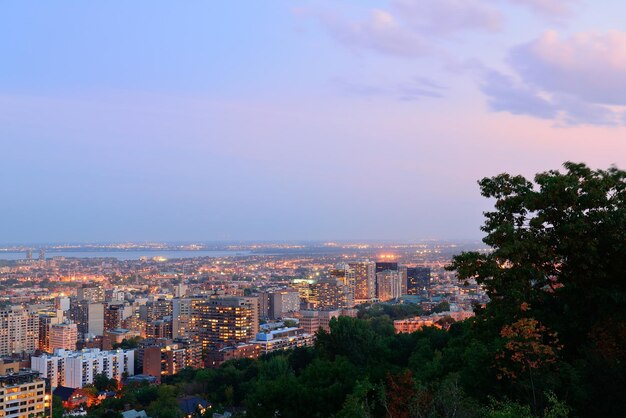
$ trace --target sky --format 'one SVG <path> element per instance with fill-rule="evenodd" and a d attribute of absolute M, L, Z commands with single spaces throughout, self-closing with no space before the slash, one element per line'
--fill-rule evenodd
<path fill-rule="evenodd" d="M 481 239 L 482 213 L 493 204 L 481 196 L 476 180 L 504 172 L 527 175 L 561 167 L 564 161 L 584 162 L 594 168 L 626 167 L 626 2 L 617 0 L 402 0 L 141 1 L 4 3 L 0 15 L 0 243 L 159 241 L 290 240 L 367 240 Z"/>

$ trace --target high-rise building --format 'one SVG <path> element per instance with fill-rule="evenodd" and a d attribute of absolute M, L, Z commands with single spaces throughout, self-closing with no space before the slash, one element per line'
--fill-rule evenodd
<path fill-rule="evenodd" d="M 191 336 L 190 331 L 192 316 L 192 309 L 193 301 L 200 299 L 186 298 L 176 298 L 172 300 L 172 338 L 186 338 Z"/>
<path fill-rule="evenodd" d="M 38 342 L 38 348 L 43 351 L 51 351 L 50 346 L 50 329 L 53 324 L 57 324 L 62 322 L 63 318 L 62 311 L 56 310 L 43 310 L 38 312 L 39 319 Z"/>
<path fill-rule="evenodd" d="M 39 373 L 41 377 L 49 379 L 51 387 L 63 386 L 74 388 L 79 388 L 92 383 L 95 376 L 104 373 L 109 379 L 114 378 L 120 382 L 124 375 L 134 375 L 134 350 L 125 350 L 103 351 L 97 349 L 86 349 L 79 351 L 70 351 L 59 349 L 55 350 L 53 354 L 46 354 L 31 357 L 31 368 Z"/>
<path fill-rule="evenodd" d="M 79 341 L 83 340 L 85 335 L 88 331 L 88 301 L 80 301 L 76 298 L 72 298 L 70 301 L 70 308 L 67 313 L 67 317 L 73 322 L 77 324 L 78 336 Z"/>
<path fill-rule="evenodd" d="M 402 294 L 402 281 L 400 273 L 398 270 L 384 270 L 376 273 L 377 281 L 377 295 L 379 300 L 383 302 L 399 298 Z"/>
<path fill-rule="evenodd" d="M 102 336 L 104 333 L 104 313 L 105 307 L 103 303 L 89 303 L 87 306 L 88 315 L 87 313 L 87 332 L 92 335 L 98 336 Z"/>
<path fill-rule="evenodd" d="M 286 314 L 297 312 L 300 310 L 300 297 L 298 291 L 295 289 L 283 289 L 271 292 L 269 296 L 270 303 L 269 306 L 269 318 L 274 319 L 283 318 Z"/>
<path fill-rule="evenodd" d="M 76 345 L 78 337 L 77 325 L 73 323 L 64 322 L 62 323 L 54 324 L 50 325 L 49 336 L 49 346 L 47 351 L 52 351 L 55 349 L 76 350 Z"/>
<path fill-rule="evenodd" d="M 376 297 L 376 265 L 374 262 L 365 261 L 361 262 L 357 262 L 349 263 L 349 265 L 354 272 L 355 280 L 355 291 L 354 293 L 355 303 L 364 303 L 373 301 Z"/>
<path fill-rule="evenodd" d="M 349 287 L 341 280 L 334 278 L 329 278 L 327 279 L 321 279 L 311 286 L 314 301 L 317 309 L 331 309 L 352 308 L 354 305 L 354 299 L 353 294 Z"/>
<path fill-rule="evenodd" d="M 124 305 L 120 304 L 116 304 L 112 305 L 108 305 L 104 310 L 103 317 L 104 322 L 103 327 L 103 331 L 111 330 L 121 328 L 124 316 Z"/>
<path fill-rule="evenodd" d="M 84 286 L 77 289 L 77 300 L 85 300 L 94 303 L 99 302 L 103 302 L 105 299 L 105 292 L 103 288 L 99 286 Z"/>
<path fill-rule="evenodd" d="M 377 273 L 388 270 L 394 271 L 398 271 L 398 263 L 396 262 L 377 262 L 375 263 L 376 269 L 376 273 Z"/>
<path fill-rule="evenodd" d="M 172 316 L 173 312 L 173 304 L 172 299 L 158 299 L 153 301 L 149 301 L 144 305 L 140 306 L 140 318 L 144 321 L 149 322 L 158 320 L 162 319 L 167 316 Z"/>
<path fill-rule="evenodd" d="M 38 348 L 39 342 L 39 315 L 26 309 L 21 306 L 13 306 L 0 312 L 0 356 L 4 356 L 27 352 L 33 352 Z"/>
<path fill-rule="evenodd" d="M 416 295 L 420 293 L 422 289 L 426 288 L 427 289 L 430 285 L 430 279 L 431 269 L 427 267 L 407 267 L 407 294 L 412 295 Z"/>
<path fill-rule="evenodd" d="M 0 411 L 2 417 L 7 418 L 17 418 L 43 416 L 45 415 L 45 381 L 39 375 L 39 373 L 28 370 L 22 370 L 17 373 L 0 376 Z"/>
<path fill-rule="evenodd" d="M 252 339 L 258 331 L 259 324 L 258 299 L 251 297 L 213 297 L 206 300 L 194 300 L 192 307 L 191 333 L 195 341 L 199 342 L 204 350 L 232 345 Z"/>

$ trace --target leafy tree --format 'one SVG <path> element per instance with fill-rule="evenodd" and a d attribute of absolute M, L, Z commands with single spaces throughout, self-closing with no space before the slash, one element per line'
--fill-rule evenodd
<path fill-rule="evenodd" d="M 455 257 L 450 268 L 457 271 L 462 280 L 473 278 L 486 289 L 490 300 L 486 307 L 477 311 L 475 334 L 484 340 L 498 341 L 501 332 L 521 320 L 535 321 L 558 339 L 561 350 L 557 350 L 555 337 L 535 343 L 550 346 L 556 365 L 561 369 L 575 368 L 583 393 L 575 400 L 579 414 L 587 416 L 619 416 L 626 407 L 625 399 L 617 389 L 626 383 L 626 311 L 623 307 L 626 302 L 626 188 L 626 172 L 613 168 L 606 170 L 592 170 L 583 164 L 565 163 L 565 173 L 553 170 L 535 175 L 534 182 L 520 176 L 504 174 L 479 181 L 483 196 L 494 199 L 495 210 L 485 214 L 486 221 L 482 229 L 487 234 L 483 241 L 493 249 L 490 253 L 467 252 Z M 554 391 L 562 394 L 580 391 L 574 384 L 568 388 L 553 375 L 550 382 Z"/>

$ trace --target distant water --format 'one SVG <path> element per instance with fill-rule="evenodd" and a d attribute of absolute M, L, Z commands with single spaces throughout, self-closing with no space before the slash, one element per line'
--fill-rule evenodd
<path fill-rule="evenodd" d="M 119 260 L 137 260 L 143 257 L 150 259 L 154 257 L 163 257 L 167 259 L 207 257 L 215 258 L 233 256 L 246 256 L 252 253 L 249 251 L 229 251 L 207 250 L 187 251 L 167 250 L 161 251 L 157 250 L 145 251 L 52 251 L 50 250 L 45 252 L 47 260 L 53 257 L 80 258 L 115 258 Z M 26 260 L 26 252 L 0 252 L 0 260 Z M 37 259 L 38 255 L 38 251 L 33 251 L 33 258 Z"/>

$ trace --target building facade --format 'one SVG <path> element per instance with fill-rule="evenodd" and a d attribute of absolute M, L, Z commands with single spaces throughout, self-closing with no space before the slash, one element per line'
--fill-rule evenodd
<path fill-rule="evenodd" d="M 44 416 L 46 412 L 46 405 L 45 382 L 39 375 L 39 373 L 32 371 L 22 371 L 12 374 L 0 376 L 0 416 L 7 418 L 18 418 L 36 416 Z"/>
<path fill-rule="evenodd" d="M 86 349 L 79 351 L 62 350 L 55 350 L 53 354 L 46 354 L 31 357 L 31 368 L 39 373 L 41 377 L 49 379 L 51 387 L 63 386 L 73 388 L 78 388 L 93 383 L 94 376 L 104 373 L 107 377 L 121 381 L 122 377 L 134 375 L 134 350 L 126 350 L 102 351 L 98 349 Z"/>
<path fill-rule="evenodd" d="M 39 314 L 32 312 L 21 306 L 14 306 L 7 309 L 0 311 L 0 356 L 8 356 L 14 354 L 34 352 L 38 348 L 39 342 Z"/>

